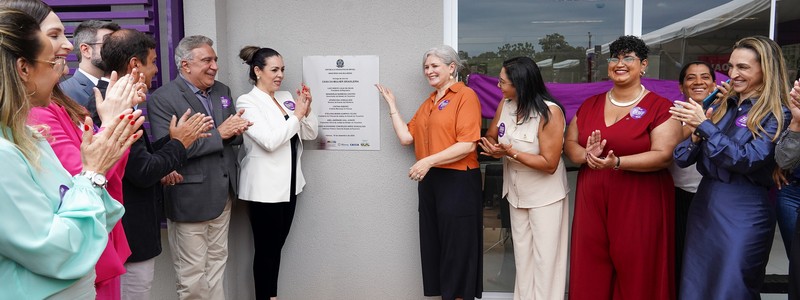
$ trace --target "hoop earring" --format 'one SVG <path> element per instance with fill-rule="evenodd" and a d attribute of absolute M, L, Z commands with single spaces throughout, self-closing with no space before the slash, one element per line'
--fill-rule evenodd
<path fill-rule="evenodd" d="M 37 91 L 38 87 L 34 81 L 33 83 L 34 85 L 33 92 L 29 94 L 27 94 L 27 98 L 28 96 L 29 98 L 35 95 Z"/>

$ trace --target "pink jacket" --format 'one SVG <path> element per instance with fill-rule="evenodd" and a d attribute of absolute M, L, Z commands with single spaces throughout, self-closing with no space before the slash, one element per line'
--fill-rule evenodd
<path fill-rule="evenodd" d="M 28 119 L 28 124 L 32 126 L 46 125 L 47 129 L 43 133 L 63 166 L 70 174 L 75 175 L 82 171 L 82 164 L 80 152 L 80 147 L 82 140 L 82 130 L 73 124 L 65 109 L 52 101 L 47 107 L 36 107 L 31 110 Z M 120 220 L 109 234 L 109 241 L 96 266 L 96 282 L 101 282 L 126 273 L 123 265 L 131 253 L 122 225 Z M 106 176 L 108 180 L 107 189 L 109 195 L 123 204 L 122 180 L 128 157 L 127 151 L 115 166 L 108 170 Z"/>

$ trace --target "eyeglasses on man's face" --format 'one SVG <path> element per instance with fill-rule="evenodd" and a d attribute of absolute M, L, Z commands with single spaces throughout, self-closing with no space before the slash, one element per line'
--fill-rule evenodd
<path fill-rule="evenodd" d="M 47 63 L 51 65 L 52 69 L 58 73 L 62 73 L 67 63 L 65 57 L 56 57 L 53 61 L 43 60 L 36 59 L 35 61 L 45 63 Z"/>
<path fill-rule="evenodd" d="M 633 63 L 635 61 L 639 59 L 639 58 L 631 56 L 625 56 L 625 57 L 621 59 L 617 57 L 612 57 L 607 59 L 607 61 L 610 65 L 614 65 L 618 64 L 621 60 L 624 64 L 629 65 Z"/>

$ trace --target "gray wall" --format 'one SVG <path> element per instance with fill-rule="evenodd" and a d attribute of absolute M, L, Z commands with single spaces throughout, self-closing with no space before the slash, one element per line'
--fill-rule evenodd
<path fill-rule="evenodd" d="M 312 150 L 303 152 L 303 167 L 308 184 L 299 198 L 296 217 L 284 251 L 279 286 L 279 297 L 286 299 L 423 299 L 419 253 L 416 184 L 406 178 L 407 170 L 415 162 L 412 148 L 400 146 L 391 126 L 385 101 L 381 100 L 381 151 L 330 151 Z M 234 98 L 249 91 L 252 87 L 247 81 L 247 68 L 237 57 L 240 47 L 251 45 L 274 48 L 283 55 L 286 66 L 284 89 L 293 91 L 301 83 L 302 57 L 309 55 L 379 55 L 381 82 L 394 89 L 402 116 L 408 120 L 431 91 L 422 74 L 422 54 L 430 47 L 441 44 L 443 39 L 443 5 L 441 1 L 420 0 L 400 1 L 255 1 L 193 0 L 184 2 L 186 35 L 203 34 L 215 39 L 220 68 L 217 79 L 231 86 Z M 244 203 L 239 201 L 232 220 L 227 286 L 228 299 L 252 299 L 251 259 L 252 245 Z"/>

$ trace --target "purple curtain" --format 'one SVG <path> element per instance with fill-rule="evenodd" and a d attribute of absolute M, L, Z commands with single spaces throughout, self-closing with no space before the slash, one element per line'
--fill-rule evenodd
<path fill-rule="evenodd" d="M 567 123 L 569 123 L 579 107 L 585 99 L 591 96 L 607 92 L 613 85 L 611 81 L 600 81 L 602 82 L 584 83 L 546 83 L 547 88 L 553 96 L 564 106 L 566 113 Z M 499 103 L 502 99 L 502 95 L 500 90 L 497 86 L 498 78 L 480 74 L 474 73 L 469 75 L 468 80 L 469 85 L 477 94 L 481 103 L 482 117 L 490 119 L 494 117 L 495 112 Z M 642 78 L 642 84 L 649 90 L 671 100 L 682 99 L 677 80 L 663 80 L 647 78 Z M 726 75 L 716 72 L 716 78 L 718 83 L 728 79 Z"/>

